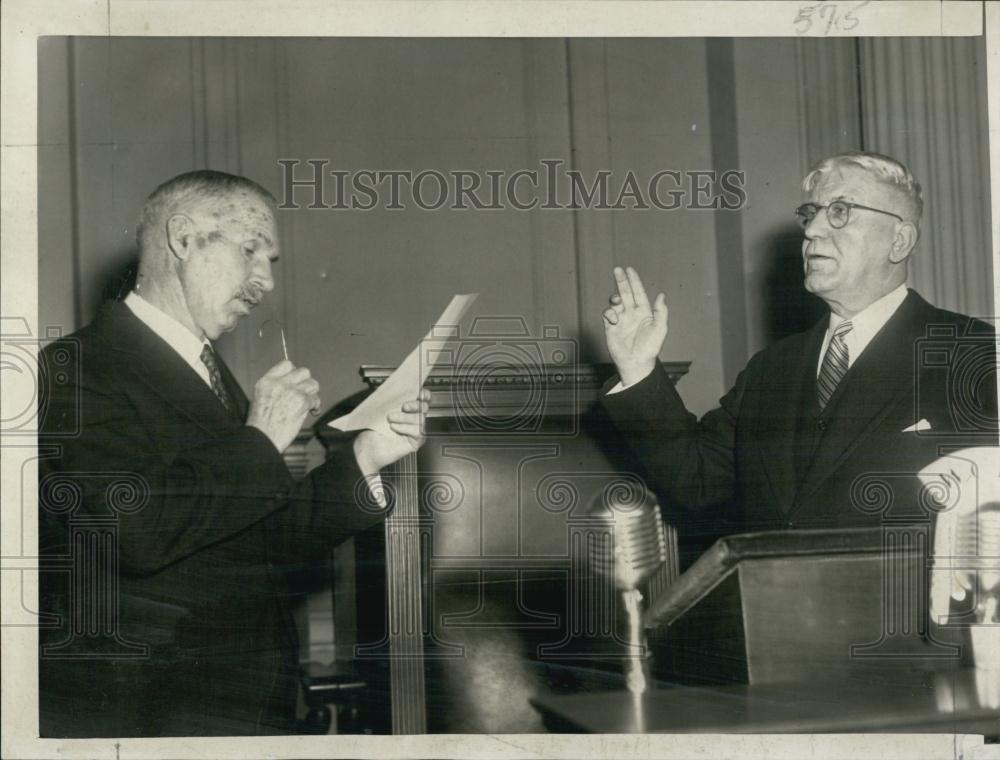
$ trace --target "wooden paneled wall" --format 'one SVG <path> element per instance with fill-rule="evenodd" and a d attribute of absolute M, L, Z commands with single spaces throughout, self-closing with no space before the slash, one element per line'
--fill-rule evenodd
<path fill-rule="evenodd" d="M 646 178 L 658 169 L 711 169 L 704 41 L 309 39 L 294 40 L 49 38 L 41 46 L 41 70 L 47 93 L 41 105 L 43 154 L 41 321 L 73 329 L 92 317 L 111 277 L 134 253 L 134 223 L 144 197 L 163 179 L 192 168 L 207 167 L 247 174 L 281 194 L 281 159 L 329 159 L 328 169 L 542 171 L 541 159 L 557 159 L 586 173 L 635 171 Z M 272 325 L 259 329 L 270 318 L 284 324 L 293 361 L 310 366 L 331 404 L 361 388 L 356 369 L 363 363 L 392 364 L 401 360 L 455 292 L 480 292 L 474 316 L 521 316 L 536 335 L 548 324 L 579 343 L 581 360 L 606 360 L 600 314 L 612 287 L 611 265 L 632 263 L 670 299 L 673 329 L 664 359 L 697 358 L 686 391 L 693 408 L 707 410 L 724 391 L 720 357 L 721 322 L 712 214 L 654 210 L 426 210 L 410 207 L 403 210 L 283 210 L 279 215 L 282 248 L 275 293 L 244 325 L 222 339 L 220 349 L 246 387 L 281 356 Z"/>
<path fill-rule="evenodd" d="M 650 288 L 667 292 L 671 331 L 662 358 L 693 361 L 679 389 L 693 412 L 711 409 L 750 355 L 823 311 L 801 288 L 800 235 L 791 213 L 800 200 L 799 179 L 812 162 L 831 152 L 885 142 L 904 107 L 877 96 L 891 71 L 878 50 L 861 49 L 855 40 L 661 39 L 337 39 L 43 38 L 39 46 L 39 320 L 71 331 L 89 320 L 134 252 L 134 225 L 144 197 L 162 180 L 188 169 L 207 167 L 246 174 L 282 194 L 281 159 L 324 159 L 340 170 L 543 171 L 542 159 L 556 159 L 590 179 L 604 169 L 620 180 L 629 169 L 646 178 L 659 170 L 741 169 L 746 173 L 747 207 L 741 211 L 565 210 L 292 210 L 280 211 L 281 245 L 276 291 L 254 315 L 220 342 L 220 349 L 246 388 L 282 355 L 272 320 L 283 323 L 293 361 L 311 367 L 330 405 L 360 389 L 359 364 L 397 364 L 455 292 L 481 292 L 473 316 L 521 316 L 536 335 L 547 325 L 578 342 L 581 361 L 606 361 L 600 317 L 610 289 L 613 263 L 636 265 Z M 948 306 L 982 313 L 990 306 L 981 294 L 990 265 L 988 218 L 982 214 L 987 167 L 970 159 L 952 165 L 931 128 L 921 132 L 921 156 L 935 156 L 932 176 L 924 180 L 935 231 L 925 233 L 919 278 L 949 270 L 952 252 L 960 247 L 966 282 L 952 276 L 936 295 Z M 982 79 L 973 40 L 926 53 L 935 64 L 934 82 Z M 985 134 L 978 88 L 962 88 L 968 135 Z M 951 91 L 943 84 L 930 89 L 922 106 L 931 115 L 949 112 Z M 933 199 L 939 187 L 949 194 L 946 204 Z M 861 56 L 871 71 L 858 78 Z"/>

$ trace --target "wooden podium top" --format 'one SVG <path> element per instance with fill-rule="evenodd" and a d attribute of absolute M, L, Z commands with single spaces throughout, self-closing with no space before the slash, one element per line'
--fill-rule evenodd
<path fill-rule="evenodd" d="M 483 414 L 493 416 L 531 408 L 534 414 L 546 416 L 579 414 L 597 399 L 600 388 L 616 372 L 612 363 L 566 363 L 562 364 L 544 363 L 515 365 L 495 364 L 438 364 L 431 369 L 424 386 L 431 391 L 432 397 L 428 418 Z M 381 385 L 395 370 L 393 366 L 362 365 L 360 373 L 365 383 L 373 389 Z M 689 370 L 690 362 L 660 362 L 669 377 L 674 383 Z"/>
<path fill-rule="evenodd" d="M 714 588 L 725 575 L 743 560 L 767 558 L 803 556 L 824 556 L 877 553 L 883 551 L 881 527 L 842 529 L 779 531 L 742 534 L 721 538 L 707 551 L 664 593 L 653 601 L 646 617 L 646 627 L 654 627 L 670 624 Z"/>

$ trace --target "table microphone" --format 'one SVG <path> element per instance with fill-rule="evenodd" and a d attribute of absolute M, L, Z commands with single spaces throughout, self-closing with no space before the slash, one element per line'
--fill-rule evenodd
<path fill-rule="evenodd" d="M 992 446 L 959 450 L 940 458 L 919 473 L 924 489 L 921 497 L 935 505 L 934 563 L 931 576 L 930 617 L 940 624 L 946 624 L 950 616 L 951 600 L 962 601 L 971 593 L 976 622 L 969 625 L 977 693 L 980 706 L 1000 710 L 1000 541 L 1000 449 Z"/>
<path fill-rule="evenodd" d="M 642 608 L 643 597 L 638 585 L 659 569 L 667 560 L 666 533 L 659 506 L 653 493 L 635 482 L 619 481 L 610 484 L 593 498 L 588 515 L 604 520 L 612 534 L 611 551 L 598 552 L 593 559 L 595 572 L 611 580 L 621 593 L 629 624 L 629 656 L 627 666 L 627 683 L 630 693 L 641 694 L 646 690 L 648 679 L 646 672 L 645 641 Z"/>

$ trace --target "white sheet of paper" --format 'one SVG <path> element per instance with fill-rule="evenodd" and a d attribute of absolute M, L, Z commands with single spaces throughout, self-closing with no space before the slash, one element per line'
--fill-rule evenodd
<path fill-rule="evenodd" d="M 455 295 L 437 321 L 424 338 L 391 375 L 375 391 L 350 413 L 329 422 L 329 426 L 345 431 L 369 429 L 384 433 L 391 433 L 386 417 L 388 413 L 399 410 L 404 402 L 416 398 L 433 366 L 445 353 L 443 349 L 453 338 L 462 317 L 474 300 L 478 297 L 478 293 Z"/>

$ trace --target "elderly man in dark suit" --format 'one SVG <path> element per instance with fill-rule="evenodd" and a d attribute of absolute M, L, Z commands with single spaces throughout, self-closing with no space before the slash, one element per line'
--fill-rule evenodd
<path fill-rule="evenodd" d="M 283 360 L 259 378 L 248 400 L 210 342 L 235 326 L 274 286 L 272 266 L 279 254 L 274 197 L 249 179 L 211 171 L 195 171 L 165 182 L 146 201 L 138 234 L 140 260 L 137 288 L 122 301 L 108 302 L 91 325 L 45 349 L 41 364 L 63 374 L 40 402 L 40 507 L 41 611 L 57 624 L 42 630 L 40 658 L 40 724 L 42 736 L 236 735 L 294 732 L 299 650 L 291 610 L 298 578 L 336 542 L 383 519 L 378 471 L 420 446 L 426 392 L 388 416 L 389 433 L 362 431 L 345 452 L 312 471 L 303 482 L 294 482 L 281 456 L 310 414 L 320 408 L 319 386 L 307 369 Z"/>
<path fill-rule="evenodd" d="M 905 167 L 891 158 L 871 153 L 847 153 L 822 160 L 802 182 L 808 201 L 795 210 L 805 233 L 802 250 L 806 289 L 826 301 L 831 314 L 810 330 L 781 340 L 752 357 L 718 407 L 698 420 L 687 411 L 656 359 L 667 335 L 667 309 L 662 292 L 651 303 L 635 270 L 615 268 L 617 290 L 604 314 L 607 345 L 620 374 L 602 397 L 604 406 L 625 435 L 670 508 L 693 510 L 709 507 L 721 518 L 731 517 L 728 530 L 872 526 L 888 516 L 921 518 L 915 473 L 944 453 L 967 445 L 996 445 L 995 335 L 988 324 L 933 307 L 906 286 L 907 263 L 918 238 L 922 206 L 920 186 Z"/>

